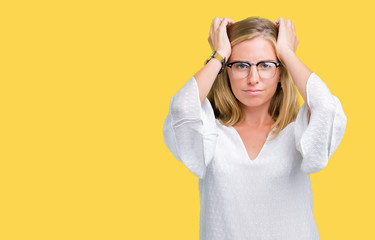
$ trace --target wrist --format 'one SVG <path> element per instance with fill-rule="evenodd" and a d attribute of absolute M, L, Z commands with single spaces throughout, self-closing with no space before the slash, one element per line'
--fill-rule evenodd
<path fill-rule="evenodd" d="M 222 50 L 217 50 L 217 52 L 221 55 L 224 60 L 224 57 L 227 61 L 228 59 L 230 55 L 231 54 L 229 54 L 226 52 Z"/>
<path fill-rule="evenodd" d="M 213 61 L 217 63 L 212 63 L 213 65 L 217 65 L 221 66 L 219 71 L 218 74 L 220 74 L 224 70 L 227 59 L 220 54 L 220 52 L 215 50 L 211 55 L 206 61 L 205 64 L 206 64 Z"/>
<path fill-rule="evenodd" d="M 284 60 L 288 57 L 293 56 L 291 55 L 295 55 L 295 52 L 289 48 L 283 48 L 285 49 L 281 49 L 279 53 L 279 54 L 282 59 L 283 60 Z"/>
<path fill-rule="evenodd" d="M 216 58 L 212 58 L 209 62 L 214 61 L 212 62 L 216 62 L 216 64 L 221 66 L 222 64 L 220 60 Z"/>

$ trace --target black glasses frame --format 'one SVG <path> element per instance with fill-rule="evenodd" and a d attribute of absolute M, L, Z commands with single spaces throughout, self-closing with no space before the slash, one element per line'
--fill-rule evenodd
<path fill-rule="evenodd" d="M 250 69 L 251 67 L 251 65 L 255 65 L 257 67 L 262 63 L 272 63 L 276 65 L 276 68 L 280 66 L 281 64 L 282 63 L 271 61 L 261 61 L 257 63 L 251 63 L 244 61 L 233 61 L 235 62 L 227 63 L 226 66 L 227 66 L 231 68 L 232 68 L 232 65 L 236 63 L 243 63 L 249 65 Z"/>

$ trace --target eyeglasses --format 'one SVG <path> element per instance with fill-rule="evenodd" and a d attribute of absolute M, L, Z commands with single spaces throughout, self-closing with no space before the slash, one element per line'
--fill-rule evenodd
<path fill-rule="evenodd" d="M 251 69 L 251 65 L 255 65 L 257 67 L 257 71 L 261 79 L 269 79 L 275 76 L 276 72 L 276 69 L 280 66 L 280 62 L 266 61 L 261 61 L 257 63 L 251 63 L 243 61 L 234 61 L 236 62 L 227 63 L 226 66 L 230 67 L 232 70 L 233 77 L 237 79 L 241 79 L 246 78 L 249 74 Z"/>

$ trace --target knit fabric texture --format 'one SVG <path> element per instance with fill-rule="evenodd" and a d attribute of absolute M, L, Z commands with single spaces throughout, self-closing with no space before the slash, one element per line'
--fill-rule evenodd
<path fill-rule="evenodd" d="M 306 87 L 308 105 L 310 106 L 311 114 L 309 122 L 309 110 L 305 102 L 302 106 L 295 121 L 288 124 L 273 141 L 269 141 L 273 133 L 268 134 L 266 141 L 257 157 L 253 160 L 249 157 L 244 144 L 239 134 L 234 128 L 223 125 L 215 118 L 212 106 L 206 97 L 202 107 L 199 97 L 198 85 L 194 76 L 172 97 L 169 108 L 169 113 L 164 122 L 163 133 L 165 144 L 176 159 L 184 164 L 199 180 L 200 214 L 200 228 L 199 232 L 200 240 L 275 240 L 311 240 L 320 239 L 316 223 L 313 214 L 313 201 L 310 174 L 315 173 L 325 168 L 329 160 L 338 147 L 344 135 L 347 119 L 339 99 L 331 93 L 327 85 L 313 72 L 309 77 Z"/>

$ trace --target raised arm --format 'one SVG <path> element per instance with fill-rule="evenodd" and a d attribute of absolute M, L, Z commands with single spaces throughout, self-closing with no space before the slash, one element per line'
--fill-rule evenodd
<path fill-rule="evenodd" d="M 315 173 L 321 170 L 327 166 L 329 160 L 338 147 L 344 135 L 347 121 L 342 105 L 338 98 L 332 94 L 326 84 L 314 73 L 303 64 L 298 58 L 295 53 L 298 42 L 295 32 L 293 23 L 288 19 L 279 18 L 274 22 L 279 28 L 279 33 L 277 43 L 277 50 L 278 54 L 290 73 L 297 87 L 305 102 L 299 111 L 295 123 L 295 130 L 294 128 L 296 148 L 301 154 L 302 160 L 300 168 L 304 173 L 309 174 Z"/>
<path fill-rule="evenodd" d="M 234 21 L 228 18 L 221 18 L 215 17 L 212 22 L 210 31 L 210 35 L 208 39 L 212 50 L 216 50 L 223 58 L 228 59 L 231 53 L 231 48 L 226 28 L 230 25 L 234 23 Z M 221 67 L 220 61 L 214 58 L 212 59 L 194 75 L 199 89 L 199 95 L 202 106 L 204 101 L 208 94 L 216 78 Z"/>
<path fill-rule="evenodd" d="M 209 101 L 206 97 L 214 82 L 221 67 L 221 62 L 213 58 L 185 84 L 171 100 L 170 105 L 169 113 L 165 120 L 163 128 L 163 134 L 166 145 L 176 159 L 183 163 L 194 175 L 201 179 L 205 177 L 207 168 L 214 156 L 218 133 L 214 111 Z M 233 20 L 226 18 L 223 19 L 215 18 L 212 23 L 209 40 L 212 49 L 217 50 L 222 57 L 229 57 L 231 48 L 229 42 L 226 32 L 226 25 L 233 23 Z"/>
<path fill-rule="evenodd" d="M 296 55 L 295 52 L 299 41 L 296 35 L 295 29 L 293 24 L 290 19 L 285 20 L 281 17 L 273 22 L 279 27 L 279 31 L 277 43 L 277 51 L 281 61 L 285 64 L 293 79 L 295 84 L 297 87 L 307 106 L 311 112 L 310 106 L 308 105 L 306 89 L 307 82 L 312 72 Z"/>

